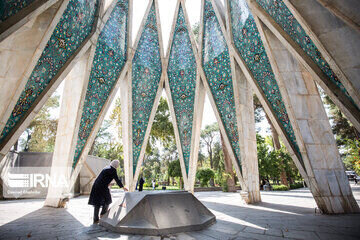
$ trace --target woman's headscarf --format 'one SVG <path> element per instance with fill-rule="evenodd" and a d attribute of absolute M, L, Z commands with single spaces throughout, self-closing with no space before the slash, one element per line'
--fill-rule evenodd
<path fill-rule="evenodd" d="M 110 166 L 111 166 L 116 169 L 117 168 L 118 168 L 120 164 L 119 160 L 113 160 L 112 162 L 111 160 Z"/>

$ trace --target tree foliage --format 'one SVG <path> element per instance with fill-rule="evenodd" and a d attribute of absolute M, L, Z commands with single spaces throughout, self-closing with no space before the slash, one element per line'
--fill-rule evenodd
<path fill-rule="evenodd" d="M 121 112 L 121 101 L 120 97 L 115 100 L 115 105 L 113 109 L 109 118 L 112 123 L 117 129 L 117 134 L 119 139 L 121 139 L 122 135 L 122 129 Z"/>
<path fill-rule="evenodd" d="M 323 99 L 329 110 L 329 117 L 332 123 L 332 130 L 336 138 L 337 145 L 340 147 L 344 147 L 347 143 L 348 139 L 353 139 L 360 140 L 360 134 L 353 125 L 349 122 L 345 116 L 340 110 L 333 102 L 327 94 L 326 96 L 323 92 Z"/>
<path fill-rule="evenodd" d="M 215 142 L 219 137 L 219 128 L 217 123 L 216 122 L 210 125 L 206 125 L 204 129 L 201 132 L 201 145 L 205 147 L 207 150 L 208 155 L 210 162 L 210 168 L 213 168 L 213 150 Z"/>
<path fill-rule="evenodd" d="M 255 121 L 256 123 L 260 123 L 264 118 L 263 114 L 264 112 L 263 108 L 260 102 L 260 101 L 256 95 L 254 93 L 253 98 L 253 103 L 254 109 Z"/>
<path fill-rule="evenodd" d="M 288 179 L 291 183 L 295 181 L 301 179 L 299 172 L 294 163 L 290 155 L 284 146 L 277 150 L 274 149 L 270 150 L 270 146 L 268 142 L 261 135 L 257 134 L 256 137 L 257 141 L 257 145 L 259 173 L 261 180 L 270 180 L 279 181 L 280 179 L 281 168 L 284 167 Z"/>
<path fill-rule="evenodd" d="M 55 109 L 59 107 L 59 101 L 60 95 L 52 95 L 47 101 L 33 120 L 28 127 L 26 131 L 27 133 L 27 137 L 22 143 L 24 151 L 39 152 L 53 152 L 55 144 L 56 132 L 57 128 L 58 120 L 53 118 L 51 112 Z"/>
<path fill-rule="evenodd" d="M 166 147 L 170 145 L 175 144 L 175 137 L 174 133 L 173 124 L 171 123 L 169 106 L 168 105 L 167 101 L 165 98 L 161 97 L 159 103 L 154 119 L 150 134 L 150 144 L 154 144 L 157 141 L 159 141 Z"/>
<path fill-rule="evenodd" d="M 205 187 L 209 185 L 208 184 L 211 178 L 214 178 L 215 174 L 213 170 L 209 168 L 202 168 L 198 170 L 196 174 L 196 178 L 200 181 L 201 187 Z"/>
<path fill-rule="evenodd" d="M 360 141 L 355 139 L 354 140 L 348 139 L 346 143 L 345 152 L 344 163 L 347 170 L 352 170 L 356 171 L 357 174 L 360 175 Z"/>
<path fill-rule="evenodd" d="M 182 177 L 180 162 L 179 160 L 175 160 L 175 161 L 170 162 L 168 166 L 168 175 L 171 177 Z"/>

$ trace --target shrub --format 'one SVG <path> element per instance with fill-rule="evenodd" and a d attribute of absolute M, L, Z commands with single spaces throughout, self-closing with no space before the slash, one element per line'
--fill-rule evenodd
<path fill-rule="evenodd" d="M 152 188 L 152 183 L 151 182 L 149 183 L 145 182 L 143 186 L 144 187 L 148 187 Z M 157 182 L 155 185 L 155 187 L 158 187 L 159 186 Z"/>
<path fill-rule="evenodd" d="M 229 173 L 222 173 L 222 179 L 221 184 L 222 190 L 223 192 L 227 192 L 229 191 L 228 180 L 229 178 L 230 180 L 231 176 Z"/>
<path fill-rule="evenodd" d="M 276 191 L 288 191 L 289 189 L 289 187 L 285 185 L 272 185 L 273 190 Z"/>
<path fill-rule="evenodd" d="M 214 171 L 212 169 L 208 168 L 201 168 L 203 169 L 199 169 L 196 174 L 197 179 L 199 179 L 201 187 L 205 187 L 209 185 L 208 184 L 209 180 L 215 176 Z"/>
<path fill-rule="evenodd" d="M 303 186 L 304 188 L 303 183 L 299 182 L 298 183 L 290 184 L 290 189 L 294 189 L 303 188 Z"/>
<path fill-rule="evenodd" d="M 228 192 L 229 191 L 229 187 L 226 180 L 224 181 L 222 181 L 221 185 L 223 193 L 224 192 Z"/>

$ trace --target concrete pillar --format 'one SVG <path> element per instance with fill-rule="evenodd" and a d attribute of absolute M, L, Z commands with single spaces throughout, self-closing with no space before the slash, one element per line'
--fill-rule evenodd
<path fill-rule="evenodd" d="M 72 167 L 77 144 L 79 128 L 89 81 L 98 38 L 116 4 L 115 0 L 111 5 L 105 6 L 102 2 L 99 7 L 100 15 L 99 21 L 95 22 L 95 32 L 87 43 L 87 51 L 84 55 L 79 54 L 80 58 L 75 61 L 76 65 L 66 77 L 65 85 L 61 107 L 54 152 L 51 173 L 51 177 L 55 174 L 64 174 L 68 182 L 68 186 L 62 190 L 53 186 L 49 186 L 48 194 L 45 203 L 46 206 L 59 207 L 62 198 L 68 194 L 78 178 L 78 175 L 86 159 L 88 152 L 108 108 L 115 95 L 113 90 L 106 103 L 104 109 L 101 113 L 89 139 L 93 140 L 88 142 L 86 148 L 75 168 Z"/>
<path fill-rule="evenodd" d="M 244 192 L 242 196 L 246 202 L 248 197 L 247 185 L 243 179 L 241 170 L 242 160 L 241 152 L 244 144 L 239 140 L 242 133 L 242 127 L 240 121 L 240 107 L 238 103 L 239 93 L 237 83 L 234 79 L 235 74 L 234 69 L 234 60 L 232 56 L 229 38 L 220 13 L 213 0 L 203 0 L 202 4 L 201 21 L 203 21 L 200 28 L 200 35 L 201 37 L 199 54 L 202 61 L 201 76 L 211 104 L 218 122 L 220 130 L 224 137 L 223 139 L 237 174 L 241 187 Z M 213 77 L 220 72 L 220 69 L 215 70 L 218 66 L 222 71 L 230 73 L 228 76 L 225 72 L 222 76 Z M 203 41 L 203 34 L 211 35 L 212 39 L 207 39 L 207 42 Z M 219 45 L 214 47 L 213 42 L 218 41 Z M 208 23 L 207 28 L 206 30 L 203 23 Z M 220 79 L 224 76 L 222 80 L 217 82 L 217 79 Z M 217 60 L 219 56 L 224 59 Z M 216 61 L 213 65 L 211 61 Z M 217 52 L 215 56 L 215 48 Z M 209 29 L 210 26 L 213 30 Z"/>
<path fill-rule="evenodd" d="M 202 123 L 204 105 L 205 97 L 205 88 L 199 76 L 196 89 L 196 94 L 194 107 L 195 109 L 194 114 L 193 129 L 193 135 L 191 141 L 191 145 L 193 146 L 191 150 L 189 169 L 188 178 L 188 188 L 184 189 L 188 191 L 194 193 L 194 188 L 196 176 L 198 159 L 200 144 L 201 125 Z M 200 75 L 199 70 L 196 74 Z"/>
<path fill-rule="evenodd" d="M 131 181 L 132 183 L 133 175 L 132 167 L 131 146 L 132 142 L 130 137 L 131 135 L 131 111 L 132 107 L 131 102 L 131 75 L 127 73 L 127 76 L 120 80 L 120 84 L 121 102 L 121 110 L 122 132 L 122 136 L 124 156 L 124 167 L 125 181 L 125 185 L 129 188 Z M 129 65 L 130 69 L 131 69 L 131 64 Z"/>
<path fill-rule="evenodd" d="M 253 92 L 248 81 L 245 76 L 242 72 L 238 64 L 234 60 L 235 66 L 234 79 L 237 83 L 239 94 L 238 102 L 239 106 L 240 114 L 240 123 L 242 127 L 242 130 L 239 135 L 240 141 L 243 145 L 241 149 L 242 167 L 242 172 L 244 181 L 247 187 L 247 198 L 243 199 L 248 203 L 255 203 L 261 201 L 259 179 L 259 175 L 257 153 L 256 135 L 255 126 L 255 120 L 253 102 Z"/>
<path fill-rule="evenodd" d="M 73 160 L 73 171 L 71 177 L 71 184 L 74 184 L 81 169 L 85 165 L 88 154 L 106 115 L 118 91 L 120 84 L 126 76 L 128 70 L 129 64 L 131 40 L 131 22 L 132 0 L 126 1 L 113 1 L 110 5 L 104 4 L 104 9 L 101 15 L 101 23 L 97 32 L 102 34 L 97 39 L 93 41 L 94 46 L 96 45 L 93 61 L 88 76 L 89 80 L 89 84 L 83 107 L 85 109 L 91 108 L 94 100 L 91 98 L 97 95 L 97 106 L 91 113 L 90 111 L 82 113 L 78 135 L 78 140 L 75 153 Z M 103 76 L 101 84 L 99 81 L 99 76 L 95 68 L 102 69 L 110 73 Z M 114 50 L 114 55 L 109 57 L 107 51 L 101 50 L 108 46 Z M 117 32 L 115 36 L 112 33 L 114 27 L 124 31 Z M 124 57 L 122 61 L 115 64 L 117 58 Z M 103 58 L 107 58 L 107 62 L 101 62 Z M 114 39 L 116 39 L 117 43 L 113 43 Z M 127 46 L 127 50 L 121 48 Z M 105 82 L 107 87 L 102 86 Z M 127 56 L 121 55 L 119 54 L 126 54 Z M 90 120 L 88 124 L 86 122 Z"/>
<path fill-rule="evenodd" d="M 228 45 L 230 50 L 232 62 L 232 71 L 235 90 L 233 91 L 237 102 L 235 102 L 237 111 L 239 130 L 239 137 L 241 161 L 242 172 L 244 184 L 246 188 L 242 190 L 241 196 L 246 203 L 255 203 L 261 201 L 259 182 L 259 176 L 257 155 L 257 151 L 255 127 L 255 121 L 253 105 L 253 92 L 247 79 L 235 58 L 237 53 L 233 45 L 234 44 L 232 34 L 231 35 L 230 11 L 228 2 L 225 2 L 225 6 L 218 0 L 214 0 L 215 4 L 223 22 L 226 22 L 226 32 L 228 39 Z"/>
<path fill-rule="evenodd" d="M 65 84 L 63 92 L 60 113 L 54 150 L 52 162 L 52 166 L 50 175 L 52 176 L 61 174 L 65 175 L 67 180 L 70 180 L 75 149 L 77 140 L 79 124 L 82 113 L 82 106 L 86 93 L 88 82 L 88 78 L 89 64 L 91 68 L 92 59 L 90 56 L 90 48 L 79 60 L 65 79 Z M 69 186 L 62 189 L 50 184 L 48 190 L 48 194 L 44 206 L 59 207 L 60 200 L 63 198 L 69 193 L 71 187 L 68 181 Z"/>
<path fill-rule="evenodd" d="M 352 194 L 331 128 L 328 118 L 315 83 L 311 75 L 303 66 L 286 48 L 263 23 L 258 25 L 261 35 L 273 69 L 287 107 L 304 163 L 307 176 L 304 176 L 308 183 L 311 191 L 319 208 L 325 213 L 330 214 L 359 212 L 359 208 Z"/>
<path fill-rule="evenodd" d="M 320 4 L 318 0 L 287 0 L 285 2 L 289 8 L 311 38 L 321 53 L 327 60 L 332 69 L 334 70 L 345 87 L 357 105 L 360 106 L 360 73 L 359 69 L 360 61 L 360 50 L 359 46 L 360 40 L 360 31 L 358 31 L 349 25 L 327 8 Z M 348 0 L 341 2 L 341 6 L 347 7 L 353 6 L 352 8 L 360 11 L 360 4 Z M 331 2 L 338 3 L 341 1 L 334 0 Z M 358 17 L 360 18 L 359 12 L 357 12 Z"/>
<path fill-rule="evenodd" d="M 27 127 L 51 95 L 71 70 L 80 57 L 87 51 L 98 34 L 97 28 L 99 24 L 98 17 L 99 13 L 102 8 L 102 2 L 99 3 L 96 8 L 89 8 L 88 17 L 92 19 L 88 24 L 92 23 L 87 30 L 83 37 L 77 48 L 72 48 L 72 55 L 62 62 L 55 54 L 59 54 L 61 47 L 60 39 L 53 41 L 48 45 L 49 40 L 56 38 L 53 32 L 57 25 L 64 27 L 60 22 L 64 13 L 68 16 L 72 13 L 65 9 L 70 9 L 69 0 L 64 0 L 60 6 L 41 40 L 40 44 L 36 48 L 31 60 L 27 66 L 18 83 L 17 88 L 11 99 L 9 104 L 6 108 L 4 115 L 0 118 L 0 129 L 4 126 L 8 120 L 13 110 L 17 109 L 19 115 L 13 120 L 13 126 L 9 125 L 8 132 L 0 143 L 0 154 L 5 155 Z M 50 68 L 41 68 L 38 64 L 39 59 L 45 66 L 50 58 L 55 67 L 53 71 L 57 71 L 55 75 L 51 75 Z M 39 84 L 35 84 L 36 80 L 35 75 L 44 70 L 46 71 L 46 75 L 39 78 Z M 23 92 L 30 78 L 32 83 L 27 93 Z M 36 93 L 36 98 L 31 98 L 30 93 Z M 79 25 L 75 25 L 77 30 L 84 29 Z M 51 80 L 45 81 L 46 76 L 51 76 Z M 44 53 L 44 49 L 49 49 L 50 47 L 53 51 L 50 50 Z M 76 41 L 72 38 L 66 40 L 71 42 L 71 40 Z M 60 62 L 55 65 L 55 60 Z M 93 0 L 92 4 L 96 2 Z M 20 99 L 21 103 L 17 101 Z M 75 21 L 72 17 L 71 20 Z"/>
<path fill-rule="evenodd" d="M 332 13 L 357 31 L 360 31 L 360 6 L 357 0 L 316 0 Z"/>
<path fill-rule="evenodd" d="M 11 112 L 13 106 L 16 102 L 18 96 L 21 92 L 25 83 L 22 83 L 24 73 L 31 62 L 33 56 L 50 25 L 61 4 L 57 3 L 32 20 L 28 22 L 20 29 L 12 34 L 0 43 L 0 103 L 0 132 L 2 131 Z"/>
<path fill-rule="evenodd" d="M 126 128 L 125 133 L 127 138 L 124 142 L 125 172 L 126 183 L 129 191 L 135 191 L 136 183 L 140 173 L 144 158 L 146 148 L 157 107 L 159 101 L 163 90 L 165 75 L 165 68 L 163 46 L 158 4 L 158 0 L 150 0 L 145 13 L 133 47 L 129 63 L 130 67 L 128 73 L 130 79 L 126 82 L 122 83 L 127 86 L 128 92 L 125 102 L 127 101 L 127 108 L 123 113 L 128 114 L 123 123 Z M 152 30 L 157 31 L 159 53 L 160 59 L 152 58 L 151 62 L 160 60 L 159 69 L 150 69 L 148 60 L 140 56 L 144 55 L 144 51 L 149 51 L 148 46 L 156 39 L 148 39 L 154 36 Z M 135 142 L 136 136 L 133 136 L 133 128 L 136 128 L 138 136 L 136 145 Z M 137 159 L 134 159 L 134 146 L 138 146 Z M 151 11 L 155 11 L 155 18 L 148 18 Z M 156 78 L 148 76 L 149 71 L 152 74 L 156 74 Z M 144 34 L 150 34 L 145 38 L 140 38 Z M 139 87 L 146 89 L 146 92 L 139 92 L 142 90 Z M 154 46 L 151 46 L 153 51 L 157 51 Z M 139 119 L 132 119 L 135 114 Z M 134 115 L 134 105 L 137 109 Z M 147 126 L 141 125 L 147 121 Z M 158 79 L 157 74 L 162 71 Z M 137 122 L 141 122 L 141 124 L 137 126 Z M 142 108 L 147 105 L 146 110 Z M 142 71 L 137 69 L 142 67 Z M 148 89 L 152 89 L 150 93 Z M 155 55 L 149 57 L 154 57 Z"/>
<path fill-rule="evenodd" d="M 184 182 L 184 189 L 193 193 L 194 188 L 199 148 L 201 126 L 205 94 L 203 85 L 200 78 L 200 73 L 198 69 L 201 65 L 197 52 L 197 47 L 191 30 L 191 26 L 188 19 L 186 8 L 184 2 L 179 0 L 177 3 L 165 61 L 165 68 L 170 74 L 183 70 L 184 74 L 184 79 L 167 74 L 165 80 L 165 88 L 169 104 L 169 107 L 174 128 L 175 138 L 180 159 L 181 170 Z M 186 67 L 175 64 L 175 59 L 179 62 L 186 59 Z M 178 51 L 186 52 L 186 56 L 179 56 Z M 185 89 L 185 84 L 189 89 L 179 91 L 177 88 Z M 181 99 L 181 93 L 186 94 L 184 100 Z M 173 60 L 169 67 L 169 58 Z M 186 167 L 185 161 L 188 161 L 188 170 Z M 179 47 L 178 42 L 184 43 Z M 186 135 L 182 134 L 182 130 L 186 132 Z M 188 48 L 188 51 L 184 51 L 184 48 Z M 191 126 L 191 132 L 189 132 L 189 126 Z"/>
<path fill-rule="evenodd" d="M 5 9 L 9 8 L 10 9 L 17 9 L 17 11 L 12 11 L 13 15 L 2 16 L 0 24 L 0 42 L 7 38 L 7 37 L 12 35 L 13 33 L 21 28 L 30 21 L 31 21 L 48 8 L 59 0 L 36 0 L 34 1 L 30 1 L 30 4 L 25 5 L 22 9 L 17 8 L 20 6 L 21 7 L 23 6 L 17 2 L 11 1 L 5 1 L 4 6 Z"/>
<path fill-rule="evenodd" d="M 353 124 L 359 131 L 360 127 L 360 102 L 355 90 L 350 86 L 354 84 L 349 81 L 336 65 L 331 57 L 320 45 L 317 37 L 309 29 L 300 14 L 295 14 L 294 8 L 289 7 L 290 1 L 276 1 L 277 6 L 272 0 L 267 1 L 247 0 L 252 13 L 258 17 L 276 36 L 282 43 L 311 74 L 314 79 Z M 287 18 L 292 24 L 285 24 L 284 18 Z"/>

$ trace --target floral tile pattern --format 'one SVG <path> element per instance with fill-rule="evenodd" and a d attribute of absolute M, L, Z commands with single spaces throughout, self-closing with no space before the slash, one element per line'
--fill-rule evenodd
<path fill-rule="evenodd" d="M 279 121 L 298 157 L 302 159 L 293 129 L 290 121 L 276 80 L 271 66 L 253 17 L 247 5 L 246 0 L 229 0 L 231 22 L 233 38 L 234 43 L 237 50 L 254 77 L 269 103 L 272 109 Z"/>
<path fill-rule="evenodd" d="M 118 0 L 110 16 L 98 38 L 95 54 L 90 74 L 88 88 L 86 94 L 78 135 L 78 138 L 73 163 L 73 168 L 76 165 L 85 146 L 87 140 L 95 124 L 103 107 L 119 77 L 127 59 L 127 51 L 128 41 L 127 37 L 128 33 L 128 24 L 129 4 L 128 0 Z"/>
<path fill-rule="evenodd" d="M 36 0 L 1 0 L 0 3 L 0 23 L 4 21 L 8 18 L 14 15 L 21 10 L 26 7 L 33 3 Z"/>
<path fill-rule="evenodd" d="M 301 48 L 318 66 L 327 77 L 331 81 L 344 93 L 355 106 L 359 109 L 359 106 L 357 106 L 343 85 L 333 71 L 313 42 L 311 38 L 307 35 L 305 31 L 290 11 L 282 0 L 255 0 L 282 28 Z"/>
<path fill-rule="evenodd" d="M 133 172 L 135 172 L 141 148 L 144 142 L 145 133 L 148 126 L 149 119 L 158 88 L 162 72 L 162 66 L 160 54 L 159 38 L 158 33 L 155 7 L 153 2 L 147 18 L 146 23 L 136 50 L 132 63 L 132 137 L 133 145 L 132 143 L 133 159 Z"/>
<path fill-rule="evenodd" d="M 197 71 L 196 61 L 195 59 L 183 10 L 181 4 L 180 7 L 175 28 L 174 35 L 169 58 L 169 63 L 167 71 L 168 75 L 170 88 L 177 122 L 184 162 L 187 175 L 189 170 L 189 165 L 191 145 L 193 118 L 195 94 Z"/>
<path fill-rule="evenodd" d="M 20 121 L 24 116 L 38 97 L 59 72 L 68 60 L 80 46 L 84 40 L 91 32 L 93 28 L 95 19 L 95 15 L 98 5 L 98 0 L 92 0 L 86 1 L 78 0 L 71 0 L 68 4 L 63 14 L 47 44 L 34 69 L 9 118 L 0 137 L 0 144 L 4 139 Z"/>
<path fill-rule="evenodd" d="M 204 7 L 204 18 L 203 20 L 204 28 L 202 54 L 202 63 L 204 71 L 220 116 L 225 128 L 228 137 L 240 167 L 241 167 L 238 127 L 237 124 L 234 93 L 229 51 L 227 44 L 216 16 L 210 1 L 206 0 Z"/>

